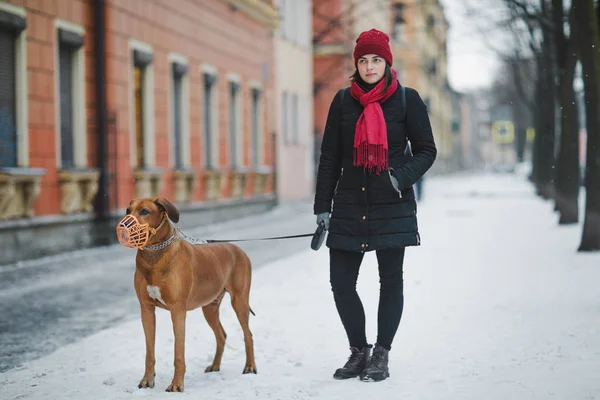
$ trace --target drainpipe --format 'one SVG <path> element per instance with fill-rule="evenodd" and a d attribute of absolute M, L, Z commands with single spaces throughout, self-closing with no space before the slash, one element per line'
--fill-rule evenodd
<path fill-rule="evenodd" d="M 109 216 L 109 206 L 108 157 L 107 122 L 106 93 L 106 33 L 105 10 L 105 0 L 94 0 L 94 48 L 96 93 L 96 113 L 97 119 L 96 124 L 97 128 L 98 148 L 98 159 L 100 172 L 99 181 L 99 187 L 96 202 L 96 218 L 103 220 Z"/>

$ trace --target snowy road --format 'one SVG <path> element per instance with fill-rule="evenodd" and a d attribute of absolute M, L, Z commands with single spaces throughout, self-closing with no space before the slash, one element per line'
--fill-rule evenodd
<path fill-rule="evenodd" d="M 222 303 L 221 319 L 228 336 L 220 373 L 203 373 L 214 353 L 214 337 L 200 311 L 187 314 L 185 394 L 164 394 L 173 374 L 173 332 L 168 312 L 157 312 L 157 372 L 155 389 L 137 390 L 144 363 L 144 340 L 140 319 L 124 321 L 0 375 L 0 399 L 100 399 L 161 398 L 172 396 L 226 400 L 239 399 L 282 399 L 353 400 L 374 399 L 465 400 L 600 399 L 600 293 L 600 254 L 576 254 L 581 226 L 558 227 L 552 204 L 534 197 L 530 185 L 517 176 L 478 176 L 446 179 L 439 178 L 426 180 L 426 200 L 418 206 L 422 246 L 407 251 L 405 270 L 405 313 L 390 356 L 390 380 L 367 384 L 358 380 L 336 381 L 330 376 L 347 359 L 347 343 L 335 309 L 329 285 L 327 249 L 316 252 L 307 250 L 264 265 L 255 271 L 250 302 L 257 315 L 249 321 L 254 337 L 258 375 L 242 375 L 244 352 L 241 330 L 228 301 Z M 366 255 L 357 287 L 367 312 L 368 339 L 373 341 L 379 288 L 375 254 Z M 125 275 L 129 280 L 132 266 L 124 265 Z M 78 296 L 92 297 L 83 290 Z"/>
<path fill-rule="evenodd" d="M 0 267 L 0 372 L 4 372 L 28 360 L 34 359 L 91 334 L 139 316 L 139 305 L 133 291 L 133 280 L 135 251 L 117 245 L 96 249 L 91 249 Z M 186 230 L 186 234 L 214 239 L 229 238 L 252 238 L 313 232 L 315 224 L 310 203 L 280 206 L 266 214 L 195 230 Z M 310 237 L 277 241 L 260 241 L 239 243 L 251 257 L 256 268 L 276 259 L 310 248 Z"/>

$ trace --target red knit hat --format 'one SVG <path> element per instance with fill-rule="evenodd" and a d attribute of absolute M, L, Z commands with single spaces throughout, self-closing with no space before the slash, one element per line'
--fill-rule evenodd
<path fill-rule="evenodd" d="M 357 63 L 359 58 L 367 54 L 375 54 L 383 58 L 391 67 L 393 60 L 393 58 L 389 43 L 389 36 L 385 33 L 376 29 L 370 29 L 372 30 L 362 32 L 357 39 L 353 54 L 355 66 Z"/>

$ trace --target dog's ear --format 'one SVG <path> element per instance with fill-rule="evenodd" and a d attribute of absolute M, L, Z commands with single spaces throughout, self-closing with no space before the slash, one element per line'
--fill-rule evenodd
<path fill-rule="evenodd" d="M 168 217 L 174 222 L 177 223 L 179 220 L 179 212 L 177 208 L 171 203 L 167 200 L 163 198 L 158 198 L 155 200 L 155 204 L 160 208 L 167 212 Z"/>

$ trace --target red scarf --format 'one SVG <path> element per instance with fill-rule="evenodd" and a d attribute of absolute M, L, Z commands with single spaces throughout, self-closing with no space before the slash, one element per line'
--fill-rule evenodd
<path fill-rule="evenodd" d="M 374 171 L 378 174 L 382 171 L 388 169 L 388 153 L 387 130 L 383 112 L 380 103 L 386 100 L 394 94 L 398 86 L 396 71 L 392 69 L 393 81 L 389 88 L 384 93 L 383 90 L 385 83 L 384 79 L 380 80 L 376 86 L 367 93 L 354 81 L 351 86 L 351 93 L 352 97 L 358 100 L 364 108 L 357 122 L 354 140 L 354 166 L 362 166 L 366 170 Z"/>

